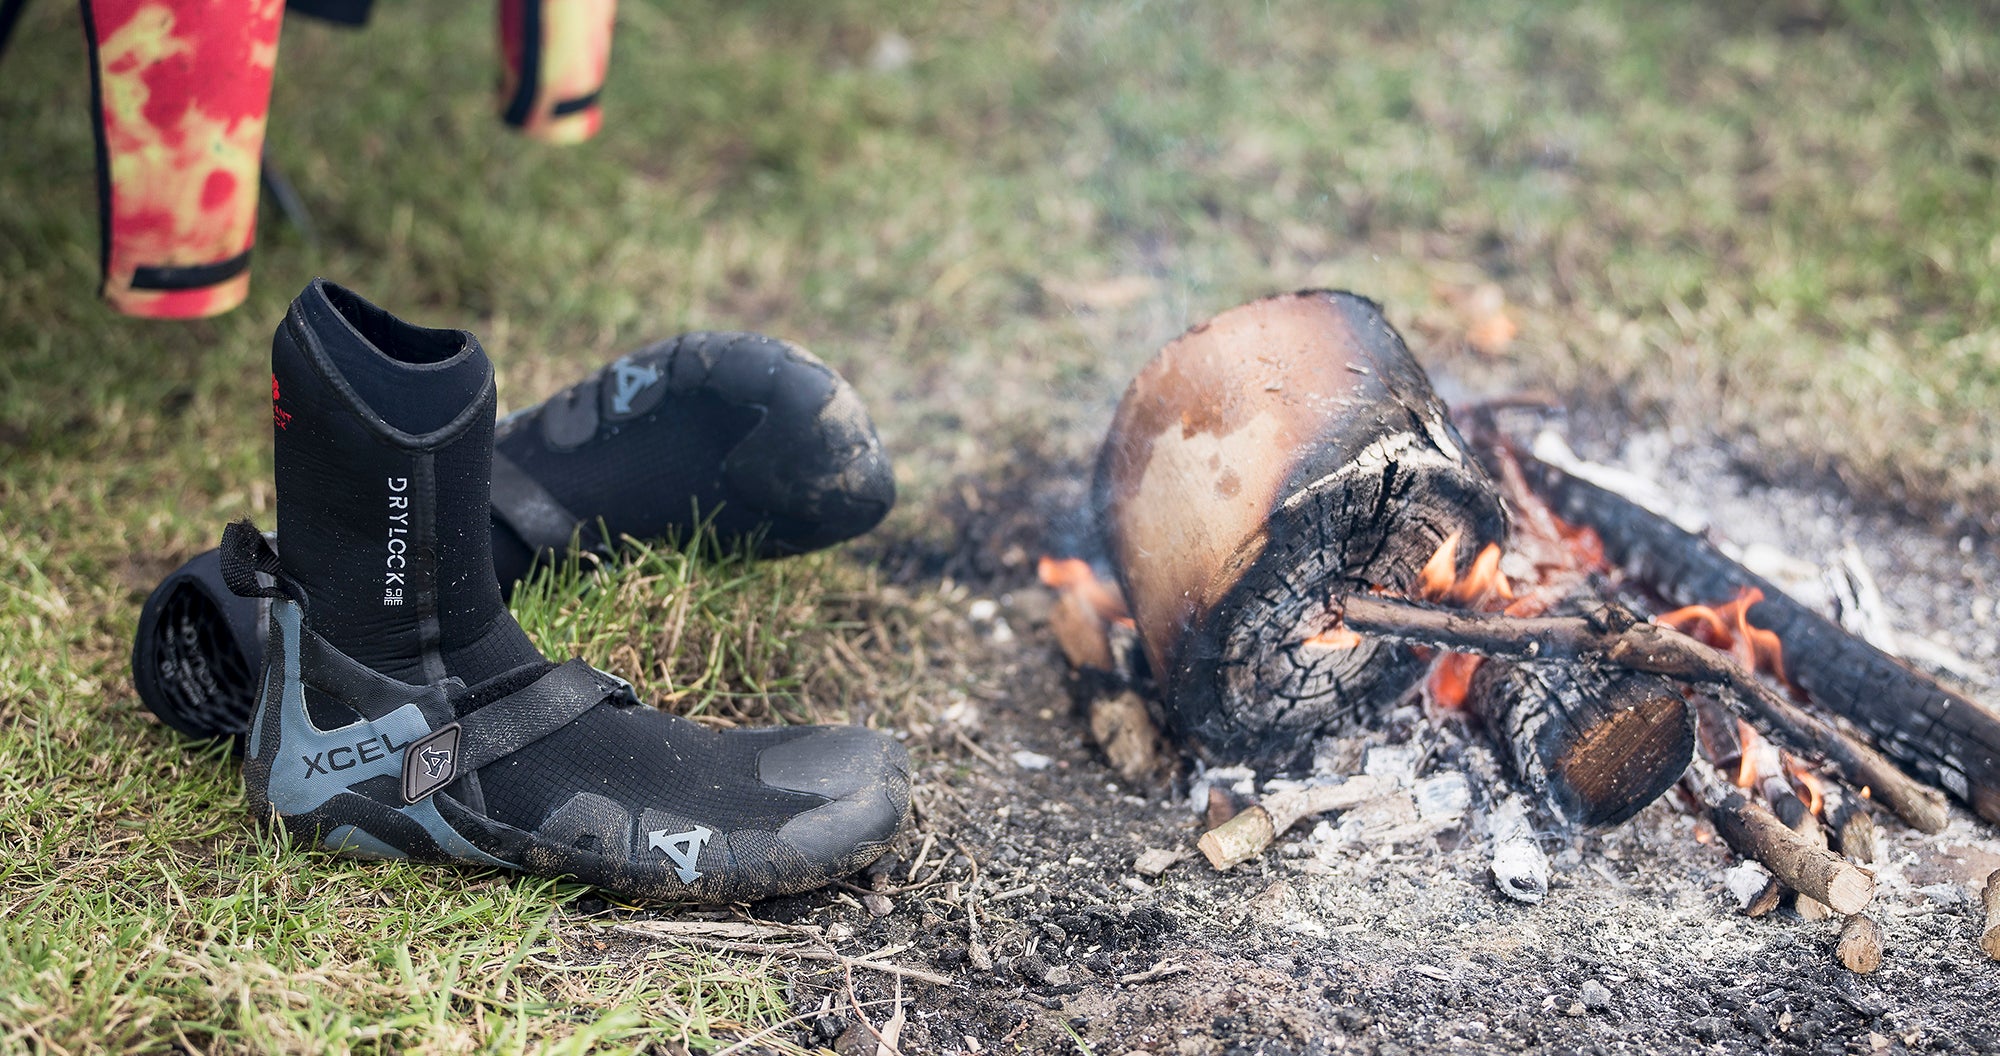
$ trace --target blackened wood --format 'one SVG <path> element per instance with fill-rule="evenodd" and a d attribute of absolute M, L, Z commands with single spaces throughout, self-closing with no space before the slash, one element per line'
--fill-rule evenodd
<path fill-rule="evenodd" d="M 1658 676 L 1592 664 L 1515 664 L 1489 660 L 1473 675 L 1467 705 L 1495 734 L 1514 773 L 1564 820 L 1578 826 L 1603 827 L 1623 822 L 1672 786 L 1687 768 L 1695 746 L 1693 712 L 1679 688 Z"/>
<path fill-rule="evenodd" d="M 1457 534 L 1461 572 L 1485 545 L 1505 538 L 1502 505 L 1399 336 L 1371 301 L 1345 292 L 1309 291 L 1263 299 L 1225 312 L 1169 343 L 1137 376 L 1121 401 L 1099 458 L 1093 494 L 1117 574 L 1161 692 L 1167 720 L 1209 759 L 1284 766 L 1305 757 L 1318 733 L 1367 725 L 1420 679 L 1426 666 L 1410 649 L 1384 641 L 1332 648 L 1307 641 L 1334 623 L 1333 597 L 1362 586 L 1409 592 L 1419 571 L 1449 535 Z"/>
<path fill-rule="evenodd" d="M 1520 660 L 1566 660 L 1603 662 L 1683 681 L 1721 687 L 1728 702 L 1742 707 L 1755 726 L 1796 753 L 1833 764 L 1847 781 L 1873 789 L 1877 799 L 1922 832 L 1940 832 L 1949 819 L 1942 795 L 1909 778 L 1870 747 L 1800 709 L 1767 686 L 1729 657 L 1671 628 L 1639 621 L 1621 606 L 1607 605 L 1588 617 L 1515 617 L 1437 609 L 1412 602 L 1355 594 L 1343 599 L 1342 624 L 1353 631 L 1447 649 Z"/>
<path fill-rule="evenodd" d="M 1837 850 L 1852 861 L 1864 864 L 1872 863 L 1874 859 L 1877 828 L 1867 806 L 1867 801 L 1843 791 L 1836 786 L 1826 791 L 1825 822 Z"/>
<path fill-rule="evenodd" d="M 1753 626 L 1774 632 L 1782 643 L 1788 675 L 1816 703 L 1858 724 L 1884 752 L 1928 783 L 1944 788 L 1989 821 L 2000 822 L 2000 715 L 1857 638 L 1721 553 L 1715 546 L 1633 502 L 1517 451 L 1527 478 L 1563 518 L 1597 530 L 1609 558 L 1642 583 L 1678 604 L 1716 604 L 1728 601 L 1746 587 L 1761 590 L 1765 597 L 1746 614 Z"/>

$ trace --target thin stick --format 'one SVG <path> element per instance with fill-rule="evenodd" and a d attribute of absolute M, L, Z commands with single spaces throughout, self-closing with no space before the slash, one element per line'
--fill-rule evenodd
<path fill-rule="evenodd" d="M 1000 773 L 1006 773 L 1008 769 L 998 758 L 965 735 L 962 730 L 953 725 L 951 730 L 953 737 L 959 744 Z"/>
<path fill-rule="evenodd" d="M 681 935 L 663 936 L 622 925 L 614 925 L 612 931 L 658 941 L 678 942 L 731 952 L 790 957 L 802 960 L 839 964 L 850 969 L 860 968 L 890 975 L 911 978 L 941 986 L 952 986 L 952 979 L 922 970 L 819 950 L 795 946 L 719 939 L 696 935 Z"/>
<path fill-rule="evenodd" d="M 744 1050 L 781 1031 L 824 1015 L 829 1008 L 825 1003 L 819 1009 L 795 1015 L 763 1028 L 716 1052 L 713 1056 L 731 1056 Z M 873 1006 L 889 1004 L 891 999 L 878 999 L 859 1003 L 864 1006 Z"/>
<path fill-rule="evenodd" d="M 1872 898 L 1875 882 L 1872 873 L 1829 852 L 1783 824 L 1770 810 L 1745 798 L 1707 763 L 1698 758 L 1689 768 L 1688 779 L 1711 814 L 1719 834 L 1738 855 L 1758 861 L 1786 885 L 1846 915 L 1858 914 Z"/>
<path fill-rule="evenodd" d="M 1935 834 L 1949 822 L 1944 794 L 1910 778 L 1872 748 L 1798 708 L 1754 677 L 1732 658 L 1673 629 L 1641 621 L 1622 607 L 1607 605 L 1588 617 L 1515 617 L 1442 609 L 1380 596 L 1351 595 L 1342 600 L 1342 623 L 1353 631 L 1412 643 L 1517 660 L 1601 661 L 1690 683 L 1721 686 L 1729 702 L 1795 752 L 1831 763 L 1849 783 L 1865 788 L 1917 830 Z"/>

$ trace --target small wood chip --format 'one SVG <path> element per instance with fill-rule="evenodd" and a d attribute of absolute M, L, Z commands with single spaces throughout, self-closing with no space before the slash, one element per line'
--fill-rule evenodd
<path fill-rule="evenodd" d="M 1865 914 L 1855 914 L 1848 917 L 1840 932 L 1836 949 L 1837 958 L 1848 969 L 1859 974 L 1870 974 L 1880 967 L 1883 957 L 1883 934 L 1879 924 Z"/>
<path fill-rule="evenodd" d="M 1129 984 L 1146 983 L 1166 978 L 1193 970 L 1190 966 L 1169 961 L 1163 961 L 1141 972 L 1119 976 L 1119 982 Z"/>
<path fill-rule="evenodd" d="M 1188 856 L 1184 850 L 1151 848 L 1141 853 L 1135 861 L 1134 870 L 1140 875 L 1149 879 L 1158 877 L 1175 864 Z"/>

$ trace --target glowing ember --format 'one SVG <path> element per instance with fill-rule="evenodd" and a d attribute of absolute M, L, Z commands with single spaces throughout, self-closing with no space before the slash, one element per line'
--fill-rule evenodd
<path fill-rule="evenodd" d="M 1063 594 L 1074 595 L 1085 603 L 1102 619 L 1129 627 L 1134 625 L 1121 594 L 1116 587 L 1097 577 L 1088 561 L 1077 558 L 1059 558 L 1045 555 L 1038 562 L 1038 577 L 1043 584 Z"/>
<path fill-rule="evenodd" d="M 1431 698 L 1438 707 L 1455 710 L 1464 709 L 1473 675 L 1484 660 L 1480 655 L 1459 653 L 1445 653 L 1438 659 L 1429 676 L 1428 687 Z"/>
<path fill-rule="evenodd" d="M 1750 724 L 1740 718 L 1736 720 L 1740 749 L 1740 762 L 1735 781 L 1737 787 L 1747 789 L 1753 787 L 1760 778 L 1757 761 L 1765 741 Z"/>
<path fill-rule="evenodd" d="M 1734 783 L 1740 788 L 1749 789 L 1770 778 L 1778 778 L 1779 772 L 1765 773 L 1763 767 L 1771 765 L 1772 758 L 1778 759 L 1776 767 L 1788 780 L 1788 785 L 1814 816 L 1822 815 L 1825 803 L 1824 784 L 1802 761 L 1789 753 L 1779 752 L 1748 723 L 1738 718 L 1737 726 L 1742 755 Z"/>
<path fill-rule="evenodd" d="M 1312 636 L 1304 640 L 1303 644 L 1312 647 L 1332 649 L 1349 649 L 1359 646 L 1363 640 L 1360 635 L 1342 626 L 1337 626 L 1328 630 Z"/>
<path fill-rule="evenodd" d="M 1692 605 L 1658 616 L 1654 622 L 1675 628 L 1715 648 L 1730 651 L 1745 668 L 1766 673 L 1785 681 L 1781 642 L 1774 632 L 1752 626 L 1748 621 L 1748 610 L 1764 599 L 1760 589 L 1744 587 L 1732 601 L 1718 607 Z"/>
<path fill-rule="evenodd" d="M 1456 574 L 1457 552 L 1460 534 L 1455 532 L 1448 536 L 1419 572 L 1417 594 L 1421 599 L 1475 606 L 1492 598 L 1511 600 L 1514 596 L 1511 586 L 1499 569 L 1501 550 L 1496 544 L 1488 544 L 1474 560 L 1472 567 L 1462 579 Z"/>

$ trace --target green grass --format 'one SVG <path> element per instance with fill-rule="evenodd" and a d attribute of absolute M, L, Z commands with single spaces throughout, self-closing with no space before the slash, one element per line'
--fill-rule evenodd
<path fill-rule="evenodd" d="M 941 496 L 1023 454 L 1084 461 L 1124 381 L 1159 343 L 1202 315 L 1274 289 L 1339 284 L 1380 298 L 1427 364 L 1472 386 L 1532 385 L 1731 442 L 1776 472 L 1810 469 L 1959 529 L 2000 523 L 2000 22 L 1991 4 L 1790 2 L 1667 6 L 1618 0 L 1215 5 L 1173 0 L 1078 4 L 631 2 L 622 5 L 603 137 L 582 149 L 549 149 L 505 134 L 491 116 L 491 12 L 474 5 L 388 4 L 364 35 L 295 20 L 285 28 L 269 149 L 318 217 L 320 245 L 266 218 L 249 304 L 217 321 L 166 325 L 113 318 L 92 299 L 97 249 L 87 82 L 74 7 L 35 3 L 0 68 L 0 886 L 0 1048 L 117 1052 L 158 1048 L 444 1050 L 708 1040 L 781 1014 L 759 965 L 697 961 L 645 975 L 591 967 L 558 892 L 531 882 L 343 862 L 282 847 L 246 826 L 235 767 L 197 754 L 139 714 L 126 675 L 128 637 L 145 591 L 237 516 L 271 520 L 264 349 L 287 298 L 314 273 L 341 279 L 419 322 L 476 329 L 496 358 L 504 403 L 525 406 L 623 349 L 687 328 L 749 327 L 804 341 L 852 379 L 875 411 L 906 497 L 890 531 L 936 538 Z M 581 652 L 716 722 L 864 711 L 883 722 L 942 696 L 908 639 L 922 630 L 852 558 L 745 567 L 656 550 L 625 574 L 547 587 L 521 607 L 546 645 Z M 1522 334 L 1497 356 L 1470 351 L 1457 299 L 1496 282 Z M 879 71 L 870 59 L 891 32 L 912 43 L 909 66 Z"/>

